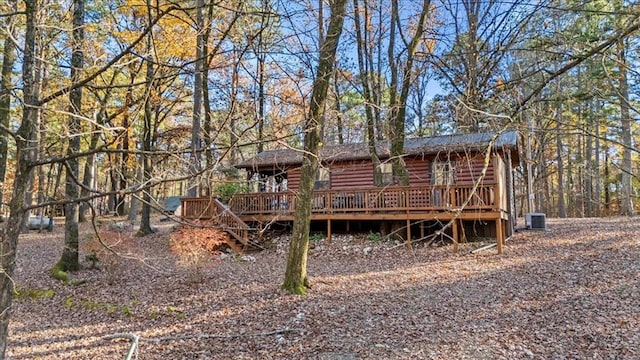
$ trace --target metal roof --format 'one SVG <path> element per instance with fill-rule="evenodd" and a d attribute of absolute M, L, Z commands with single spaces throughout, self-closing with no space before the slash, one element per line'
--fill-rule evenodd
<path fill-rule="evenodd" d="M 484 150 L 495 136 L 494 149 L 504 148 L 517 149 L 517 131 L 508 131 L 500 134 L 492 133 L 481 133 L 457 134 L 405 139 L 404 148 L 404 153 L 408 155 L 432 155 L 444 152 L 454 152 L 459 153 L 467 151 L 472 151 L 476 152 Z M 282 167 L 288 165 L 302 164 L 302 151 L 291 148 L 286 149 L 270 150 L 262 152 L 250 159 L 235 165 L 236 168 L 249 168 Z M 324 162 L 370 159 L 368 144 L 364 143 L 354 143 L 323 146 L 320 150 L 320 159 Z M 390 157 L 390 141 L 383 141 L 376 144 L 377 153 L 382 160 Z"/>

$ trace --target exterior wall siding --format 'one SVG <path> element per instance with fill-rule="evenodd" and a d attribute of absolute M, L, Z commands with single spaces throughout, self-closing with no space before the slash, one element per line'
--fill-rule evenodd
<path fill-rule="evenodd" d="M 344 190 L 358 188 L 369 188 L 374 186 L 374 174 L 372 162 L 363 160 L 361 161 L 353 161 L 336 163 L 329 165 L 331 172 L 331 189 Z"/>
<path fill-rule="evenodd" d="M 480 154 L 472 157 L 459 157 L 456 161 L 456 184 L 473 184 L 479 178 L 484 166 L 484 155 Z M 494 162 L 490 160 L 487 170 L 484 182 L 492 182 L 496 180 L 494 168 Z"/>
<path fill-rule="evenodd" d="M 411 185 L 427 185 L 431 184 L 431 168 L 430 164 L 433 160 L 431 158 L 417 157 L 413 157 L 411 158 L 406 158 L 405 162 L 409 176 L 409 180 Z"/>
<path fill-rule="evenodd" d="M 331 189 L 338 190 L 343 190 L 361 188 L 369 188 L 374 186 L 373 179 L 373 166 L 370 160 L 358 160 L 356 161 L 338 162 L 327 165 L 331 172 Z M 456 165 L 456 183 L 461 185 L 472 184 L 478 179 L 484 166 L 484 154 L 478 154 L 470 157 L 458 156 L 452 156 L 451 161 Z M 410 178 L 410 184 L 415 185 L 427 185 L 431 184 L 432 173 L 431 172 L 431 164 L 435 158 L 433 157 L 407 157 L 405 161 Z M 287 169 L 288 179 L 288 189 L 294 191 L 299 188 L 300 176 L 300 168 L 296 166 Z M 492 157 L 483 182 L 488 183 L 496 181 L 495 161 Z"/>
<path fill-rule="evenodd" d="M 287 173 L 288 189 L 294 191 L 298 189 L 299 187 L 301 171 L 300 172 L 300 167 L 296 166 L 297 167 L 291 167 L 287 169 Z"/>

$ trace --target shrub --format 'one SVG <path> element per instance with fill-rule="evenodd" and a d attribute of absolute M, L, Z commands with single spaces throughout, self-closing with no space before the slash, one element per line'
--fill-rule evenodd
<path fill-rule="evenodd" d="M 309 236 L 310 243 L 316 243 L 324 239 L 325 237 L 326 236 L 322 233 L 315 233 Z"/>
<path fill-rule="evenodd" d="M 382 236 L 377 232 L 370 231 L 368 235 L 368 239 L 372 242 L 374 243 L 378 243 L 382 240 Z"/>
<path fill-rule="evenodd" d="M 89 267 L 103 269 L 106 271 L 108 284 L 114 284 L 117 280 L 117 273 L 124 259 L 135 256 L 136 251 L 136 241 L 133 235 L 127 232 L 122 232 L 112 229 L 98 230 L 99 237 L 94 233 L 87 242 L 83 244 L 81 248 L 85 254 L 85 260 L 90 264 Z"/>
<path fill-rule="evenodd" d="M 238 193 L 242 193 L 247 192 L 248 189 L 246 185 L 234 182 L 225 182 L 215 186 L 214 190 L 214 195 L 218 197 L 223 203 L 228 203 L 232 196 Z"/>
<path fill-rule="evenodd" d="M 205 263 L 213 256 L 220 253 L 220 247 L 227 242 L 228 235 L 221 230 L 209 227 L 197 227 L 185 226 L 175 230 L 170 237 L 170 243 L 172 251 L 179 257 L 179 264 L 190 271 L 191 282 L 202 282 L 202 269 Z"/>

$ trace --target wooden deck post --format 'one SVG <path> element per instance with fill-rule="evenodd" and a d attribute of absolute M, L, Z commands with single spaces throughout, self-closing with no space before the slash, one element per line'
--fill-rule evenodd
<path fill-rule="evenodd" d="M 328 219 L 327 222 L 327 240 L 328 244 L 331 244 L 332 231 L 331 230 L 331 219 Z"/>
<path fill-rule="evenodd" d="M 453 219 L 452 227 L 453 243 L 453 249 L 454 253 L 457 253 L 459 250 L 459 240 L 458 236 L 457 219 Z"/>
<path fill-rule="evenodd" d="M 406 220 L 407 228 L 407 235 L 406 246 L 409 250 L 410 249 L 412 248 L 411 239 L 411 223 L 410 219 L 408 219 Z"/>
<path fill-rule="evenodd" d="M 503 246 L 504 238 L 503 240 L 504 235 L 502 227 L 502 221 L 500 218 L 496 220 L 496 234 L 497 248 L 498 254 L 502 254 L 503 252 Z"/>

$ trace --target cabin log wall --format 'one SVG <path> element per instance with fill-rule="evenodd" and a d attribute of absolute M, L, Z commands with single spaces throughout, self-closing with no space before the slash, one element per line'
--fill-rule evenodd
<path fill-rule="evenodd" d="M 357 161 L 336 162 L 323 165 L 331 171 L 331 190 L 346 190 L 368 188 L 374 186 L 374 171 L 372 162 L 368 160 L 355 160 Z M 475 183 L 479 178 L 484 167 L 485 154 L 479 154 L 467 157 L 452 156 L 450 161 L 455 164 L 456 169 L 455 178 L 455 184 L 467 185 Z M 431 165 L 436 157 L 406 157 L 405 162 L 410 179 L 410 185 L 432 185 L 432 170 Z M 300 178 L 300 167 L 290 167 L 287 171 L 288 189 L 294 191 L 299 188 Z M 482 183 L 491 183 L 497 180 L 495 168 L 495 161 L 490 161 Z M 502 159 L 498 156 L 492 156 L 492 159 Z M 504 167 L 499 171 L 504 172 Z"/>

